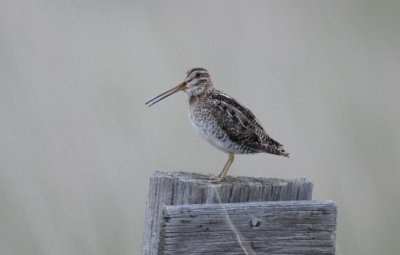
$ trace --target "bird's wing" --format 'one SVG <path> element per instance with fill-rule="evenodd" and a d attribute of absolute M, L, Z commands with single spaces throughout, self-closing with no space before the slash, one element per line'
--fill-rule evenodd
<path fill-rule="evenodd" d="M 212 111 L 216 114 L 215 119 L 220 123 L 218 123 L 221 127 L 228 135 L 231 140 L 240 144 L 252 150 L 252 152 L 265 152 L 280 155 L 286 155 L 282 145 L 276 141 L 270 138 L 252 112 L 247 108 L 231 97 L 221 92 L 219 92 L 212 95 L 213 104 L 217 111 Z"/>

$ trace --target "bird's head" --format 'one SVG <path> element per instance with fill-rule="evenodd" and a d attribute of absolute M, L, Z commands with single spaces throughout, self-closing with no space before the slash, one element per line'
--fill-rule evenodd
<path fill-rule="evenodd" d="M 146 105 L 150 106 L 175 93 L 182 90 L 185 92 L 188 97 L 199 95 L 203 93 L 209 89 L 213 86 L 209 73 L 205 68 L 193 68 L 187 71 L 187 76 L 183 82 L 179 84 L 167 91 L 161 94 L 146 102 Z"/>

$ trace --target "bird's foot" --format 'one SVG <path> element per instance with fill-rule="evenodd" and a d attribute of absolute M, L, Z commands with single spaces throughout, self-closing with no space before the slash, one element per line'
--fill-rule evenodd
<path fill-rule="evenodd" d="M 217 175 L 209 178 L 214 182 L 220 182 L 226 178 L 224 178 L 219 175 Z"/>

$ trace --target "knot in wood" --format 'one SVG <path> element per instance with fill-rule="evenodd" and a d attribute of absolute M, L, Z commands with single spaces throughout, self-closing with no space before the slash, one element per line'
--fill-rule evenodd
<path fill-rule="evenodd" d="M 257 218 L 252 218 L 250 222 L 250 225 L 253 227 L 257 227 L 261 225 L 261 220 Z"/>

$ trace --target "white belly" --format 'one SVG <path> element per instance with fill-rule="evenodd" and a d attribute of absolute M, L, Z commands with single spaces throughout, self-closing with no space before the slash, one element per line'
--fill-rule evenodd
<path fill-rule="evenodd" d="M 191 121 L 193 126 L 197 132 L 201 136 L 207 141 L 219 149 L 227 153 L 240 153 L 237 149 L 238 146 L 230 140 L 227 134 L 217 125 L 216 121 L 211 118 L 196 118 L 189 112 L 189 117 Z"/>

